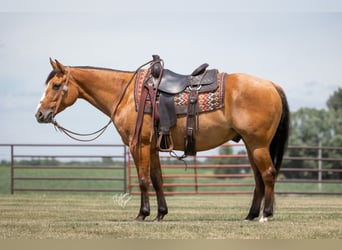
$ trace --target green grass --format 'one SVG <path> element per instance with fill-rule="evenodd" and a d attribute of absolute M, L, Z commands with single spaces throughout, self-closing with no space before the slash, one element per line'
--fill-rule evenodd
<path fill-rule="evenodd" d="M 342 238 L 342 197 L 302 196 L 277 196 L 276 214 L 273 221 L 265 223 L 242 221 L 248 210 L 251 198 L 249 195 L 191 196 L 175 196 L 167 197 L 169 213 L 163 222 L 151 222 L 156 214 L 156 203 L 155 198 L 151 198 L 151 217 L 140 223 L 133 220 L 137 214 L 140 202 L 139 196 L 133 196 L 125 208 L 115 203 L 112 195 L 59 195 L 22 194 L 18 195 L 0 195 L 0 239 L 95 239 L 99 238 L 124 239 L 338 239 Z"/>
<path fill-rule="evenodd" d="M 0 194 L 9 194 L 10 192 L 10 187 L 11 177 L 10 166 L 8 166 L 0 165 Z"/>

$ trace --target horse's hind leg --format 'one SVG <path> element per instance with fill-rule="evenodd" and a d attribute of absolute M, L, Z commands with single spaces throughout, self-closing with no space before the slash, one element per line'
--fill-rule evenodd
<path fill-rule="evenodd" d="M 274 187 L 276 179 L 276 170 L 273 164 L 268 148 L 265 148 L 261 149 L 256 149 L 253 154 L 258 167 L 261 173 L 262 178 L 265 185 L 264 207 L 263 211 L 263 215 L 259 222 L 262 222 L 269 220 L 267 219 L 273 216 L 274 194 Z"/>
<path fill-rule="evenodd" d="M 152 149 L 151 154 L 151 172 L 150 174 L 153 186 L 155 190 L 157 198 L 158 209 L 158 213 L 155 219 L 157 221 L 161 221 L 163 218 L 168 212 L 168 210 L 164 194 L 163 187 L 163 181 L 161 169 L 160 164 L 159 153 L 154 150 L 154 152 Z"/>
<path fill-rule="evenodd" d="M 251 165 L 254 173 L 255 183 L 255 187 L 251 207 L 247 216 L 244 220 L 252 220 L 255 218 L 259 217 L 261 204 L 264 197 L 265 190 L 265 186 L 261 175 L 255 163 L 254 162 L 252 155 L 248 149 L 248 154 L 250 162 Z"/>
<path fill-rule="evenodd" d="M 260 198 L 263 190 L 263 186 L 261 183 L 261 178 L 264 185 L 264 202 L 263 215 L 260 221 L 262 222 L 266 221 L 273 216 L 274 194 L 274 187 L 276 179 L 276 171 L 273 164 L 269 151 L 269 147 L 263 147 L 259 148 L 255 148 L 254 150 L 251 150 L 251 156 L 255 165 L 257 169 L 254 166 L 256 175 L 255 178 L 257 186 L 259 183 L 259 192 L 255 195 L 253 199 L 253 203 L 250 211 L 251 217 L 256 216 L 257 208 L 261 203 L 262 198 Z M 247 217 L 249 219 L 253 219 L 248 216 Z M 256 185 L 256 190 L 258 188 Z"/>

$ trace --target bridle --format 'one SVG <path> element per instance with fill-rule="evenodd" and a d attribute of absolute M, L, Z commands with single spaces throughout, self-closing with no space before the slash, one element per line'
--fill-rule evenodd
<path fill-rule="evenodd" d="M 105 126 L 98 130 L 94 132 L 90 133 L 77 133 L 65 128 L 58 123 L 55 118 L 56 115 L 61 104 L 63 98 L 66 94 L 69 88 L 68 87 L 71 75 L 71 72 L 70 67 L 66 67 L 67 71 L 67 75 L 66 80 L 62 84 L 57 95 L 58 95 L 56 105 L 53 112 L 53 117 L 51 121 L 55 128 L 57 131 L 57 129 L 65 134 L 69 137 L 75 140 L 84 142 L 88 142 L 92 141 L 96 139 L 104 133 L 107 128 L 111 123 L 111 118 Z M 95 135 L 93 138 L 87 139 L 76 138 L 76 136 L 86 137 L 88 136 L 92 136 Z"/>
<path fill-rule="evenodd" d="M 59 90 L 56 105 L 53 112 L 53 117 L 51 121 L 55 128 L 57 130 L 61 131 L 69 137 L 75 140 L 83 142 L 88 142 L 93 141 L 100 137 L 106 130 L 112 122 L 112 118 L 114 117 L 119 106 L 125 95 L 128 88 L 136 75 L 140 69 L 146 66 L 146 65 L 155 63 L 155 60 L 151 60 L 138 67 L 126 85 L 122 93 L 121 94 L 117 103 L 113 105 L 113 110 L 110 117 L 108 122 L 103 127 L 96 131 L 91 133 L 78 133 L 65 128 L 56 121 L 55 117 L 61 104 L 63 98 L 69 89 L 68 86 L 71 77 L 71 72 L 70 67 L 66 67 L 67 72 L 67 76 L 65 82 L 61 86 Z M 93 136 L 95 137 L 88 139 L 84 139 L 78 138 L 75 136 L 82 137 L 86 137 Z"/>
<path fill-rule="evenodd" d="M 58 93 L 59 96 L 58 96 L 55 108 L 53 114 L 53 118 L 57 114 L 59 107 L 62 101 L 63 97 L 66 93 L 68 90 L 68 85 L 70 77 L 70 70 L 68 66 L 67 70 L 68 68 L 67 76 L 65 81 L 61 86 Z"/>

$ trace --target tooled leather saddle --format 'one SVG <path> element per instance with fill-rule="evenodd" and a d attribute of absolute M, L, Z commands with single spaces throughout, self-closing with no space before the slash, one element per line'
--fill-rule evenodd
<path fill-rule="evenodd" d="M 148 113 L 152 114 L 153 124 L 153 129 L 157 136 L 157 149 L 164 152 L 169 152 L 173 150 L 173 142 L 170 129 L 177 123 L 177 115 L 181 114 L 186 115 L 187 121 L 184 142 L 184 156 L 191 155 L 196 155 L 196 142 L 195 138 L 198 127 L 198 112 L 211 111 L 211 107 L 207 110 L 199 105 L 198 99 L 200 94 L 207 93 L 213 93 L 220 87 L 221 89 L 219 96 L 222 98 L 215 96 L 214 100 L 219 99 L 215 108 L 223 108 L 223 93 L 222 89 L 224 85 L 220 86 L 226 74 L 218 76 L 219 72 L 215 69 L 207 70 L 208 64 L 204 63 L 197 68 L 189 75 L 182 75 L 174 72 L 163 67 L 163 62 L 158 55 L 153 55 L 153 60 L 149 69 L 144 73 L 142 86 L 136 86 L 136 97 L 139 101 L 136 100 L 138 115 L 135 132 L 133 139 L 133 144 L 137 144 L 139 139 L 144 113 Z M 177 105 L 178 102 L 183 102 L 183 98 L 187 100 L 187 105 Z"/>

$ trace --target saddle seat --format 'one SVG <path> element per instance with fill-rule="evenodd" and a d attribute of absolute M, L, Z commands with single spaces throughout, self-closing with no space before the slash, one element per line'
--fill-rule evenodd
<path fill-rule="evenodd" d="M 164 69 L 158 88 L 159 91 L 172 95 L 174 95 L 183 92 L 188 87 L 195 87 L 209 85 L 216 81 L 216 77 L 217 70 L 205 70 L 209 66 L 206 62 L 194 70 L 191 75 L 184 75 L 176 73 L 168 69 Z M 217 85 L 212 87 L 217 88 Z"/>

